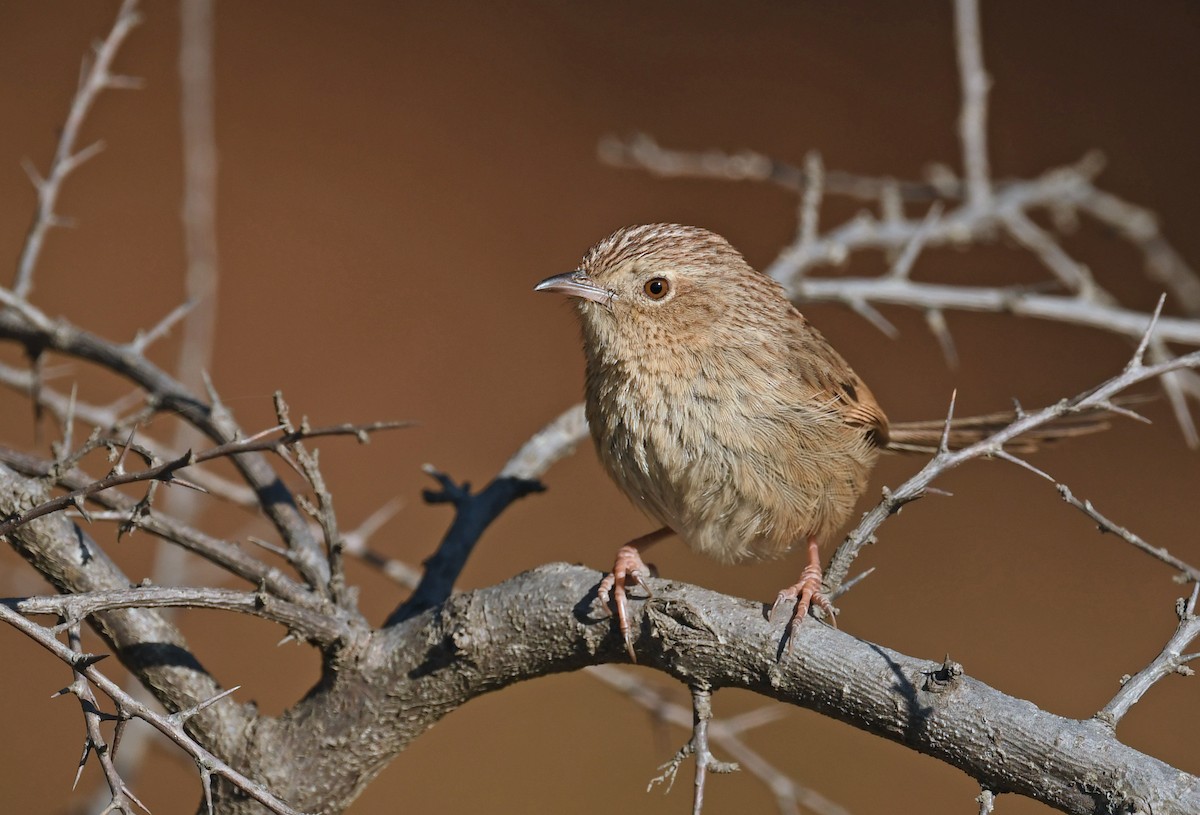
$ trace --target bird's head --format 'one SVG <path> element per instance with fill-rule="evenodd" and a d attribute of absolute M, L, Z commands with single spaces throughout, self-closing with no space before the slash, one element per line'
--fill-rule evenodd
<path fill-rule="evenodd" d="M 753 270 L 725 238 L 702 228 L 673 224 L 654 224 L 622 228 L 590 248 L 576 270 L 542 280 L 534 290 L 556 292 L 576 298 L 587 338 L 604 343 L 622 338 L 638 343 L 666 340 L 674 343 L 713 337 L 713 326 L 721 324 L 736 328 L 737 323 L 760 312 L 763 301 L 788 307 L 776 284 Z"/>

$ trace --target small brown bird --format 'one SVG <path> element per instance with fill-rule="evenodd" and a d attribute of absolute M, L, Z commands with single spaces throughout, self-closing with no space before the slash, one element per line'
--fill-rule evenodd
<path fill-rule="evenodd" d="M 650 575 L 640 551 L 674 532 L 692 548 L 724 562 L 780 557 L 795 545 L 807 545 L 809 561 L 798 582 L 778 594 L 772 613 L 786 600 L 797 599 L 787 630 L 788 642 L 813 603 L 834 622 L 832 606 L 823 591 L 818 544 L 830 539 L 850 516 L 881 449 L 935 451 L 943 431 L 941 421 L 891 426 L 869 388 L 787 298 L 780 284 L 759 273 L 721 236 L 693 226 L 657 224 L 622 228 L 588 250 L 577 270 L 543 280 L 534 290 L 558 292 L 577 298 L 586 359 L 586 415 L 601 461 L 620 488 L 662 528 L 623 546 L 598 592 L 606 608 L 612 595 L 622 636 L 633 658 L 625 590 Z M 954 431 L 959 445 L 978 439 L 999 416 L 961 422 Z"/>

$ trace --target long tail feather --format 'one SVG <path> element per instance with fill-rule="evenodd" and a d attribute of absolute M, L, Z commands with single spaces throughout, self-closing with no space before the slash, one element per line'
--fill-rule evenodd
<path fill-rule="evenodd" d="M 1108 428 L 1113 414 L 1100 408 L 1061 417 L 1012 439 L 1004 445 L 1004 449 L 1013 453 L 1029 453 L 1045 445 L 1062 439 L 1100 432 Z M 886 451 L 905 453 L 935 454 L 939 448 L 945 427 L 945 420 L 893 423 L 889 429 Z M 978 442 L 1005 428 L 1018 418 L 1015 410 L 951 420 L 947 442 L 951 450 L 961 449 Z"/>

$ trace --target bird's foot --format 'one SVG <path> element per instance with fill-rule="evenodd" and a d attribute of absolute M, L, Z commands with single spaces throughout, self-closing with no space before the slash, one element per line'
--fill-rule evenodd
<path fill-rule="evenodd" d="M 788 644 L 788 652 L 792 651 L 798 628 L 813 604 L 824 612 L 827 620 L 833 627 L 837 628 L 835 610 L 823 587 L 823 574 L 815 541 L 809 541 L 810 562 L 801 573 L 800 580 L 794 585 L 779 592 L 770 612 L 770 618 L 774 620 L 778 609 L 787 601 L 796 600 L 785 634 Z"/>
<path fill-rule="evenodd" d="M 641 585 L 649 598 L 652 594 L 644 579 L 653 575 L 652 570 L 644 562 L 637 546 L 631 543 L 622 547 L 618 550 L 612 572 L 604 577 L 598 588 L 598 596 L 605 611 L 611 614 L 610 601 L 615 609 L 620 633 L 627 651 L 633 662 L 637 661 L 633 646 L 627 607 L 627 586 Z"/>

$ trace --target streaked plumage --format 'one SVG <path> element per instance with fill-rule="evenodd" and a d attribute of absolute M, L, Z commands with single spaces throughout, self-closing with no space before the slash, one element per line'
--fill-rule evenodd
<path fill-rule="evenodd" d="M 724 238 L 701 228 L 671 224 L 654 224 L 620 229 L 588 250 L 576 271 L 544 280 L 535 288 L 577 297 L 586 357 L 586 413 L 599 456 L 612 478 L 637 505 L 695 549 L 724 562 L 778 557 L 795 545 L 807 544 L 809 560 L 799 582 L 780 593 L 775 605 L 796 598 L 792 628 L 803 618 L 811 601 L 833 615 L 822 591 L 818 544 L 829 540 L 850 517 L 880 451 L 933 452 L 942 438 L 944 421 L 891 425 L 868 387 L 788 299 L 778 283 L 754 270 Z M 606 602 L 611 589 L 627 649 L 633 658 L 624 587 L 648 574 L 639 552 L 664 535 L 660 530 L 622 548 L 598 592 Z M 1011 449 L 1027 450 L 1048 439 L 1095 431 L 1105 424 L 1094 416 L 1073 417 L 1017 440 Z M 1012 413 L 956 420 L 948 436 L 951 448 L 969 444 L 1007 425 Z"/>
<path fill-rule="evenodd" d="M 723 561 L 779 556 L 811 535 L 827 540 L 848 518 L 888 432 L 887 420 L 869 389 L 787 299 L 778 283 L 758 273 L 719 235 L 694 227 L 660 224 L 622 229 L 590 249 L 579 266 L 595 284 L 616 294 L 609 305 L 580 299 L 587 367 L 586 390 L 587 416 L 599 455 L 614 480 L 649 515 L 677 532 L 690 547 Z M 640 295 L 647 279 L 666 277 L 673 293 L 659 302 Z"/>

